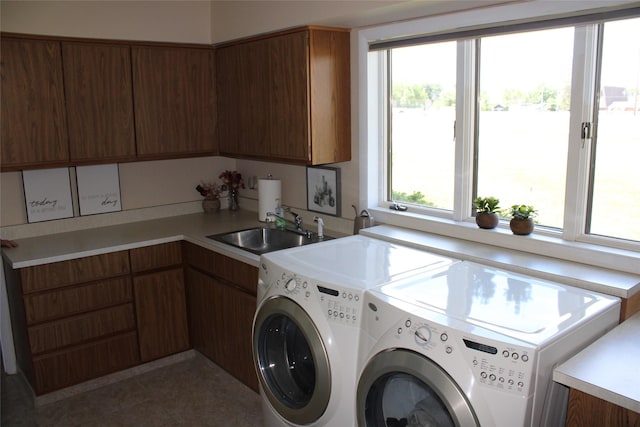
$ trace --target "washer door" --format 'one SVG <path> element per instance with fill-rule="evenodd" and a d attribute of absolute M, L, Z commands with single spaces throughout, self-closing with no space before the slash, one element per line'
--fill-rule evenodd
<path fill-rule="evenodd" d="M 276 296 L 264 302 L 260 307 L 254 320 L 253 343 L 254 362 L 263 391 L 274 409 L 289 422 L 296 424 L 310 424 L 322 416 L 326 409 L 330 398 L 331 382 L 329 359 L 321 336 L 313 321 L 303 309 L 294 301 L 284 296 Z"/>
<path fill-rule="evenodd" d="M 450 376 L 435 363 L 423 355 L 408 350 L 394 349 L 379 353 L 370 360 L 360 377 L 357 393 L 357 409 L 358 423 L 359 427 L 430 426 L 446 427 L 453 426 L 480 426 L 467 398 Z"/>

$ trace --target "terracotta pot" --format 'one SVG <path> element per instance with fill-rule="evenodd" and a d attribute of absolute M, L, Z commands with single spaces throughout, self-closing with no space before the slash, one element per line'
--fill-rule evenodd
<path fill-rule="evenodd" d="M 534 223 L 532 218 L 523 219 L 513 218 L 510 222 L 510 227 L 513 234 L 518 235 L 528 235 L 532 232 L 534 227 Z"/>
<path fill-rule="evenodd" d="M 482 213 L 477 213 L 476 218 L 476 223 L 479 228 L 486 229 L 493 229 L 498 225 L 499 221 L 499 217 L 497 213 L 492 213 L 480 212 Z"/>

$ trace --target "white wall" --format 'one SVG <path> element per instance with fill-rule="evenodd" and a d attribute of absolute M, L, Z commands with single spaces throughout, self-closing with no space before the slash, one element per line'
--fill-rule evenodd
<path fill-rule="evenodd" d="M 1 12 L 1 27 L 3 32 L 12 32 L 62 36 L 133 40 L 182 42 L 211 44 L 211 2 L 207 1 L 174 0 L 160 1 L 110 1 L 106 0 L 86 1 L 26 1 L 2 0 L 0 4 Z"/>

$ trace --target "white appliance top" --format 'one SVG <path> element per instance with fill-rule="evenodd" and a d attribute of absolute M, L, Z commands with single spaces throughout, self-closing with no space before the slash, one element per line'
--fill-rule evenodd
<path fill-rule="evenodd" d="M 573 326 L 598 313 L 619 304 L 619 299 L 601 294 L 524 275 L 501 270 L 467 261 L 463 261 L 403 279 L 394 283 L 383 285 L 374 291 L 407 303 L 427 309 L 475 326 L 534 343 L 538 343 Z"/>
<path fill-rule="evenodd" d="M 368 289 L 416 273 L 440 266 L 448 265 L 457 261 L 452 259 L 388 242 L 359 235 L 351 236 L 265 254 L 262 257 L 292 272 L 330 284 L 334 284 L 355 289 Z"/>

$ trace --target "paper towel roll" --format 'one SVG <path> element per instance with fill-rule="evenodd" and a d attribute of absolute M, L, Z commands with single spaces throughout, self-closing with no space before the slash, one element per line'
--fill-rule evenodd
<path fill-rule="evenodd" d="M 276 179 L 258 179 L 258 195 L 259 199 L 258 220 L 263 222 L 267 222 L 267 213 L 275 213 L 276 209 L 281 202 L 281 181 Z"/>

